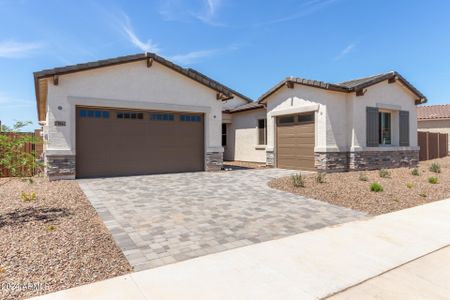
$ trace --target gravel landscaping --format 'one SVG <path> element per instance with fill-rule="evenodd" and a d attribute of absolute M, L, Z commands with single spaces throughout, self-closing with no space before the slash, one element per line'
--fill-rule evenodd
<path fill-rule="evenodd" d="M 36 178 L 33 183 L 16 179 L 0 178 L 0 299 L 19 299 L 69 288 L 125 274 L 131 272 L 131 267 L 123 254 L 114 242 L 111 235 L 75 181 L 62 181 L 50 182 L 43 178 Z"/>
<path fill-rule="evenodd" d="M 406 168 L 390 169 L 388 178 L 380 178 L 380 171 L 350 172 L 326 174 L 324 183 L 317 183 L 315 175 L 305 176 L 305 187 L 294 187 L 291 177 L 276 178 L 268 183 L 270 187 L 282 190 L 360 211 L 366 212 L 372 215 L 378 215 L 435 201 L 450 198 L 450 157 L 420 162 L 418 176 L 412 175 L 412 169 Z M 376 192 L 370 191 L 370 185 L 375 182 L 379 183 L 384 191 Z M 441 173 L 436 173 L 429 170 L 432 163 L 438 163 L 441 168 Z M 429 177 L 437 177 L 438 183 L 434 184 L 429 182 Z"/>

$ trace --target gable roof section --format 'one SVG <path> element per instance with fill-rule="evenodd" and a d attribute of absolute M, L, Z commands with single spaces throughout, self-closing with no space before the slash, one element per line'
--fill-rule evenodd
<path fill-rule="evenodd" d="M 246 104 L 241 105 L 232 109 L 230 109 L 223 112 L 232 113 L 233 113 L 245 111 L 261 108 L 265 107 L 263 106 L 265 105 L 258 103 L 256 100 L 255 102 L 251 102 Z"/>
<path fill-rule="evenodd" d="M 417 117 L 419 121 L 422 120 L 435 120 L 446 119 L 450 119 L 450 104 L 443 104 L 445 105 L 441 105 L 421 106 L 417 107 Z"/>
<path fill-rule="evenodd" d="M 47 83 L 44 79 L 67 74 L 89 70 L 105 67 L 128 63 L 147 60 L 155 61 L 189 78 L 214 90 L 223 95 L 223 100 L 232 99 L 234 94 L 249 102 L 253 100 L 197 71 L 190 68 L 184 68 L 176 64 L 171 62 L 156 54 L 152 53 L 144 53 L 142 54 L 136 54 L 91 62 L 44 70 L 33 73 L 34 77 L 38 114 L 39 121 L 45 120 L 45 113 L 46 91 L 42 91 L 46 88 Z"/>
<path fill-rule="evenodd" d="M 265 100 L 279 89 L 288 84 L 298 84 L 332 91 L 350 93 L 358 91 L 386 80 L 397 80 L 399 81 L 414 94 L 418 97 L 419 103 L 426 103 L 427 98 L 403 77 L 397 72 L 394 71 L 390 72 L 343 82 L 339 83 L 329 83 L 321 81 L 304 79 L 305 78 L 289 77 L 280 82 L 261 96 L 258 100 L 259 103 L 265 103 Z"/>

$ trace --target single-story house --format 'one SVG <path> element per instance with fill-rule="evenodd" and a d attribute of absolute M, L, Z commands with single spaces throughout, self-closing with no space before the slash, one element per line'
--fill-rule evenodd
<path fill-rule="evenodd" d="M 419 106 L 418 105 L 417 109 L 418 131 L 422 131 L 443 133 L 450 134 L 450 104 L 445 104 L 443 105 Z M 450 148 L 450 139 L 449 141 L 449 150 Z"/>
<path fill-rule="evenodd" d="M 230 131 L 225 148 L 225 159 L 257 161 L 281 168 L 312 170 L 337 171 L 374 169 L 386 167 L 415 166 L 418 162 L 416 104 L 426 103 L 426 97 L 396 71 L 378 75 L 335 84 L 312 80 L 290 77 L 282 81 L 261 96 L 257 103 L 249 103 L 227 111 L 227 121 Z"/>
<path fill-rule="evenodd" d="M 332 171 L 368 169 L 418 164 L 416 105 L 426 102 L 426 98 L 398 73 L 393 72 L 336 84 L 290 77 L 282 81 L 255 101 L 228 87 L 194 70 L 183 68 L 155 54 L 147 53 L 34 72 L 38 115 L 43 129 L 46 172 L 50 179 L 61 179 L 197 171 L 213 171 L 222 168 L 223 159 L 266 163 L 279 168 Z"/>

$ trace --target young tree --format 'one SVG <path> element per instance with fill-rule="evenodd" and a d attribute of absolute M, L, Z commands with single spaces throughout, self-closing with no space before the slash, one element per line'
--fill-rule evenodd
<path fill-rule="evenodd" d="M 28 143 L 37 144 L 41 142 L 40 139 L 36 139 L 33 134 L 23 133 L 21 129 L 33 123 L 30 121 L 23 122 L 18 120 L 12 127 L 2 125 L 0 136 L 0 177 L 2 174 L 1 170 L 5 170 L 11 177 L 27 177 L 32 176 L 35 169 L 43 166 L 36 159 L 34 153 L 25 152 L 25 148 Z"/>

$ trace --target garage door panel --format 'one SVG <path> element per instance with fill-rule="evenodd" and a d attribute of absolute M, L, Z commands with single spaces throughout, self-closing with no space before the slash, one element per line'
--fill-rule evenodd
<path fill-rule="evenodd" d="M 103 119 L 80 117 L 80 109 L 91 110 L 90 108 L 77 108 L 77 151 L 76 155 L 77 163 L 77 177 L 119 176 L 192 171 L 204 171 L 204 140 L 203 115 L 195 114 L 197 122 L 182 122 L 180 116 L 187 114 L 170 112 L 142 112 L 141 119 L 130 119 L 118 118 L 119 113 L 126 111 L 118 110 L 111 110 L 100 108 L 91 108 L 94 110 L 109 111 L 109 118 Z M 172 120 L 152 120 L 152 114 L 172 114 Z"/>
<path fill-rule="evenodd" d="M 299 122 L 299 118 L 295 116 L 292 123 L 284 124 L 280 124 L 277 122 L 277 167 L 291 169 L 310 170 L 314 170 L 314 151 L 315 141 L 314 122 Z"/>

